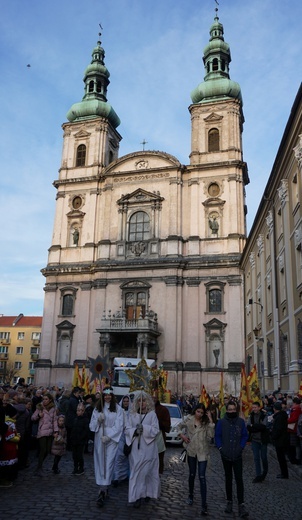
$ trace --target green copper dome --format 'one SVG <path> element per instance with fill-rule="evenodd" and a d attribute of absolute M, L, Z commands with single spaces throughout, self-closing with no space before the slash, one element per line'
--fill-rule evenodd
<path fill-rule="evenodd" d="M 231 55 L 229 46 L 224 40 L 224 33 L 223 26 L 219 21 L 217 14 L 210 29 L 210 40 L 204 50 L 204 55 L 203 59 L 205 70 L 204 82 L 200 84 L 192 91 L 191 96 L 193 103 L 203 103 L 222 98 L 233 98 L 238 99 L 242 104 L 242 99 L 240 85 L 230 79 L 229 72 L 229 65 L 231 61 Z"/>
<path fill-rule="evenodd" d="M 96 46 L 93 50 L 92 55 L 92 60 L 85 71 L 83 80 L 85 84 L 85 93 L 81 102 L 75 103 L 70 109 L 67 114 L 67 119 L 72 122 L 99 117 L 103 117 L 107 119 L 115 129 L 120 124 L 120 120 L 116 113 L 107 100 L 107 88 L 109 84 L 109 78 L 110 74 L 104 62 L 105 53 L 100 41 L 98 41 Z"/>

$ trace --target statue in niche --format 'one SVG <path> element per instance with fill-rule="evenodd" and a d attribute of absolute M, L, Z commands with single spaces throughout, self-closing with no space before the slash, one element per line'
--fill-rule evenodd
<path fill-rule="evenodd" d="M 210 217 L 209 220 L 209 226 L 212 232 L 212 234 L 218 234 L 219 226 L 219 222 L 218 224 L 217 217 L 215 216 L 211 219 Z"/>
<path fill-rule="evenodd" d="M 72 232 L 73 238 L 73 245 L 78 246 L 79 240 L 79 230 L 76 228 L 75 227 L 73 234 Z"/>
<path fill-rule="evenodd" d="M 220 349 L 214 349 L 213 352 L 215 359 L 215 367 L 217 367 L 219 362 Z"/>

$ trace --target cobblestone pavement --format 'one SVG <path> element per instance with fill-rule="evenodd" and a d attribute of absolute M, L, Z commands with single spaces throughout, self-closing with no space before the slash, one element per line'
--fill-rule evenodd
<path fill-rule="evenodd" d="M 200 517 L 200 507 L 199 482 L 195 481 L 195 500 L 193 506 L 188 506 L 186 502 L 188 491 L 188 465 L 178 460 L 182 449 L 178 447 L 168 447 L 165 457 L 165 471 L 161 480 L 161 495 L 159 500 L 152 500 L 148 503 L 144 503 L 140 509 L 135 509 L 127 503 L 128 486 L 126 482 L 110 490 L 110 495 L 102 509 L 96 505 L 98 490 L 94 478 L 92 453 L 85 455 L 85 474 L 81 476 L 72 476 L 73 463 L 70 452 L 62 459 L 60 465 L 61 473 L 55 476 L 51 470 L 53 456 L 49 456 L 45 463 L 45 477 L 34 477 L 33 472 L 35 467 L 34 452 L 31 453 L 32 462 L 29 468 L 20 472 L 17 480 L 11 488 L 0 488 L 0 518 L 14 520 L 53 520 L 93 520 L 97 519 L 108 520 L 168 520 L 187 520 Z M 254 467 L 251 447 L 247 446 L 244 452 L 245 505 L 249 512 L 249 520 L 271 519 L 276 520 L 302 520 L 302 476 L 301 467 L 289 465 L 289 480 L 276 479 L 279 469 L 273 448 L 269 447 L 269 472 L 265 482 L 253 485 Z M 207 470 L 208 498 L 209 517 L 213 520 L 238 518 L 237 502 L 234 496 L 234 511 L 232 515 L 224 513 L 225 504 L 224 479 L 219 452 L 214 446 L 211 450 L 211 460 Z"/>

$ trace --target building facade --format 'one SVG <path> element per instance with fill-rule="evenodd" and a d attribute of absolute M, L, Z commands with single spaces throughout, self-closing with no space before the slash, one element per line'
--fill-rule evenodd
<path fill-rule="evenodd" d="M 26 384 L 32 384 L 34 381 L 36 363 L 39 358 L 42 322 L 42 317 L 31 317 L 20 314 L 17 316 L 0 316 L 0 384 L 6 383 L 15 384 L 20 376 L 25 379 Z"/>
<path fill-rule="evenodd" d="M 301 206 L 302 194 L 302 86 L 300 86 L 270 175 L 253 224 L 241 261 L 245 279 L 246 363 L 249 369 L 256 363 L 263 392 L 280 388 L 284 391 L 298 391 L 302 373 L 302 214 Z"/>
<path fill-rule="evenodd" d="M 199 393 L 203 383 L 210 392 L 219 391 L 220 371 L 224 371 L 225 390 L 235 393 L 239 391 L 240 366 L 244 358 L 244 322 L 237 316 L 243 316 L 244 306 L 243 275 L 239 265 L 246 239 L 245 185 L 249 182 L 246 164 L 243 160 L 242 135 L 244 121 L 240 86 L 229 78 L 229 68 L 231 57 L 229 45 L 224 41 L 223 27 L 216 15 L 210 30 L 210 40 L 204 51 L 205 80 L 192 92 L 192 103 L 189 108 L 191 119 L 191 148 L 187 166 L 168 153 L 150 150 L 138 151 L 119 157 L 120 135 L 117 130 L 120 120 L 106 98 L 110 75 L 104 63 L 104 51 L 99 40 L 93 51 L 92 60 L 84 73 L 85 93 L 82 101 L 73 105 L 67 114 L 68 122 L 63 124 L 64 140 L 59 177 L 54 183 L 57 190 L 54 229 L 47 265 L 42 271 L 46 280 L 41 349 L 35 380 L 36 384 L 70 383 L 74 363 L 84 364 L 88 357 L 105 356 L 152 357 L 168 371 L 168 387 L 171 391 Z"/>

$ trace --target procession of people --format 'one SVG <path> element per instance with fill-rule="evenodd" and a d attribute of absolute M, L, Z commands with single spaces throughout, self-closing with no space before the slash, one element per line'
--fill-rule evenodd
<path fill-rule="evenodd" d="M 117 404 L 112 386 L 107 383 L 96 394 L 86 395 L 80 387 L 74 387 L 71 392 L 54 388 L 5 387 L 0 389 L 0 416 L 1 420 L 0 441 L 0 487 L 11 487 L 22 469 L 30 465 L 29 454 L 31 450 L 36 450 L 36 466 L 32 474 L 45 477 L 44 462 L 47 457 L 54 456 L 52 470 L 54 475 L 60 473 L 59 464 L 67 451 L 71 451 L 74 464 L 73 476 L 79 476 L 85 474 L 84 457 L 90 445 L 94 463 L 95 481 L 98 487 L 95 504 L 105 508 L 111 487 L 118 487 L 122 481 L 128 483 L 128 505 L 138 509 L 150 501 L 159 499 L 161 494 L 161 476 L 164 470 L 164 455 L 166 448 L 165 434 L 170 430 L 170 414 L 158 398 L 158 388 L 142 387 L 126 395 Z M 209 485 L 206 475 L 211 449 L 218 449 L 221 456 L 221 471 L 225 479 L 226 513 L 234 514 L 234 493 L 237 498 L 239 518 L 245 518 L 249 516 L 244 500 L 243 475 L 245 471 L 242 454 L 248 443 L 251 447 L 255 465 L 255 474 L 251 483 L 258 484 L 264 481 L 269 471 L 268 445 L 273 444 L 280 469 L 277 479 L 289 479 L 288 464 L 302 464 L 302 416 L 301 397 L 298 393 L 290 395 L 276 392 L 264 396 L 262 402 L 254 401 L 251 405 L 251 411 L 247 418 L 243 416 L 240 401 L 232 396 L 215 396 L 207 407 L 194 396 L 172 396 L 173 401 L 186 410 L 178 429 L 186 454 L 188 472 L 187 505 L 191 506 L 196 499 L 201 501 L 201 516 L 207 516 L 212 509 L 207 499 Z M 196 473 L 199 481 L 200 497 L 194 486 Z M 233 493 L 233 476 L 236 487 Z"/>

